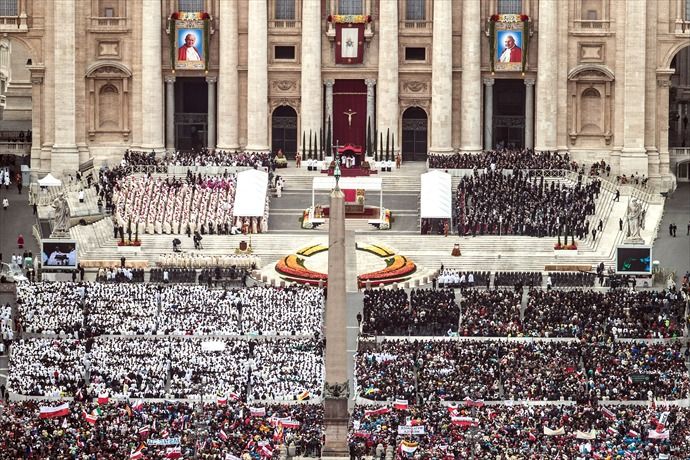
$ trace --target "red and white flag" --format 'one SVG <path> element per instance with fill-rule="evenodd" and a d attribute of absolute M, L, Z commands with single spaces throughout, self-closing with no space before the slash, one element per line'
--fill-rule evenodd
<path fill-rule="evenodd" d="M 219 396 L 217 399 L 217 404 L 220 405 L 227 405 L 228 400 L 227 396 Z"/>
<path fill-rule="evenodd" d="M 607 419 L 612 420 L 616 420 L 616 415 L 606 407 L 602 407 L 601 411 L 602 413 Z"/>
<path fill-rule="evenodd" d="M 69 415 L 69 403 L 65 403 L 55 407 L 49 406 L 41 406 L 40 409 L 39 418 L 54 418 Z"/>
<path fill-rule="evenodd" d="M 483 407 L 485 404 L 483 400 L 472 400 L 471 398 L 467 397 L 463 399 L 465 406 L 470 407 Z"/>
<path fill-rule="evenodd" d="M 452 424 L 463 427 L 473 426 L 475 427 L 479 425 L 479 422 L 477 418 L 468 417 L 464 416 L 452 416 L 451 419 Z"/>
<path fill-rule="evenodd" d="M 231 392 L 229 396 L 233 401 L 239 401 L 241 399 L 239 394 L 232 392 Z"/>
<path fill-rule="evenodd" d="M 142 439 L 146 439 L 148 437 L 149 433 L 149 427 L 144 427 L 139 429 L 139 435 Z"/>
<path fill-rule="evenodd" d="M 221 429 L 219 432 L 219 438 L 224 441 L 226 441 L 228 439 L 228 435 Z"/>
<path fill-rule="evenodd" d="M 298 429 L 300 426 L 300 422 L 295 420 L 287 420 L 285 421 L 281 421 L 280 423 L 284 428 L 293 429 Z"/>
<path fill-rule="evenodd" d="M 398 410 L 407 410 L 408 408 L 408 400 L 396 399 L 393 405 L 394 408 Z"/>
<path fill-rule="evenodd" d="M 181 448 L 179 447 L 173 447 L 171 448 L 167 448 L 166 451 L 166 458 L 173 459 L 181 458 L 182 456 Z"/>
<path fill-rule="evenodd" d="M 108 403 L 109 401 L 109 395 L 106 393 L 100 393 L 98 396 L 97 401 L 99 405 L 103 405 Z"/>
<path fill-rule="evenodd" d="M 616 429 L 612 427 L 610 427 L 606 430 L 608 434 L 614 436 L 619 434 L 619 431 Z"/>
<path fill-rule="evenodd" d="M 631 429 L 632 430 L 629 430 L 627 434 L 628 436 L 637 438 L 640 437 L 640 433 L 635 431 Z"/>
<path fill-rule="evenodd" d="M 664 430 L 660 432 L 656 430 L 652 430 L 654 431 L 649 431 L 648 436 L 649 439 L 655 439 L 653 440 L 662 439 L 669 439 L 670 434 L 668 430 Z"/>
<path fill-rule="evenodd" d="M 273 453 L 273 448 L 269 445 L 271 444 L 267 444 L 263 446 L 262 446 L 260 450 L 260 454 L 268 458 L 271 458 Z"/>
<path fill-rule="evenodd" d="M 89 424 L 94 425 L 97 421 L 98 420 L 98 416 L 94 414 L 89 414 L 85 411 L 82 412 L 82 413 L 85 419 Z"/>
<path fill-rule="evenodd" d="M 380 407 L 382 408 L 371 410 L 365 410 L 364 416 L 371 416 L 382 415 L 386 414 L 390 412 L 390 409 L 387 407 Z"/>
<path fill-rule="evenodd" d="M 129 458 L 132 460 L 143 459 L 144 457 L 143 452 L 139 450 L 131 453 Z"/>
<path fill-rule="evenodd" d="M 144 405 L 144 404 L 143 400 L 139 399 L 132 407 L 132 409 L 136 411 L 140 411 L 143 409 Z"/>
<path fill-rule="evenodd" d="M 263 417 L 267 414 L 266 413 L 265 407 L 259 407 L 261 408 L 254 407 L 250 407 L 250 415 L 253 417 Z"/>

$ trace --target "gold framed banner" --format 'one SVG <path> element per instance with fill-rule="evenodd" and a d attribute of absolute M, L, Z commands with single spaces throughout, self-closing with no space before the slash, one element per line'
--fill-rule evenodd
<path fill-rule="evenodd" d="M 176 70 L 208 70 L 209 47 L 208 24 L 210 20 L 208 13 L 196 13 L 174 12 L 170 18 L 170 50 L 172 67 Z"/>
<path fill-rule="evenodd" d="M 527 65 L 527 56 L 529 37 L 529 18 L 525 15 L 491 15 L 489 22 L 490 41 L 489 39 L 490 53 L 491 71 L 519 71 L 524 73 Z"/>

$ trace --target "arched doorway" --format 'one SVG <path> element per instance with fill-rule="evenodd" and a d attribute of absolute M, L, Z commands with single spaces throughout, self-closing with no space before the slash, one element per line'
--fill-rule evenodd
<path fill-rule="evenodd" d="M 279 106 L 272 112 L 272 151 L 276 152 L 281 148 L 288 158 L 293 159 L 297 151 L 297 113 L 291 106 Z"/>
<path fill-rule="evenodd" d="M 410 107 L 403 112 L 402 123 L 402 148 L 403 160 L 408 161 L 426 161 L 428 150 L 428 118 L 426 112 L 422 109 L 418 107 Z"/>

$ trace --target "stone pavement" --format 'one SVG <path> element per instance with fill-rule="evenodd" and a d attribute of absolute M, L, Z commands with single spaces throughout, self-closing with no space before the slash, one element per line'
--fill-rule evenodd
<path fill-rule="evenodd" d="M 686 271 L 690 270 L 690 238 L 687 234 L 688 225 L 690 221 L 690 183 L 680 183 L 677 189 L 667 200 L 657 238 L 653 247 L 653 259 L 659 261 L 661 269 L 669 269 L 675 271 L 678 281 Z M 672 222 L 678 226 L 676 238 L 669 236 L 669 226 Z"/>
<path fill-rule="evenodd" d="M 7 197 L 10 203 L 9 207 L 7 211 L 0 210 L 0 254 L 2 254 L 2 262 L 8 262 L 11 258 L 12 254 L 18 252 L 17 244 L 17 238 L 19 234 L 23 234 L 25 241 L 25 247 L 36 255 L 39 250 L 38 242 L 33 238 L 32 231 L 32 227 L 36 222 L 33 214 L 32 207 L 28 205 L 28 188 L 24 187 L 21 196 L 17 191 L 17 187 L 11 186 L 7 191 L 4 187 L 0 188 L 0 202 L 3 198 Z"/>

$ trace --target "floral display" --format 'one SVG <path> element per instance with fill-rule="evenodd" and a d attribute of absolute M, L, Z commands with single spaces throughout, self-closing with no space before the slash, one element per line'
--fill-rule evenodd
<path fill-rule="evenodd" d="M 318 244 L 310 246 L 309 246 L 300 250 L 296 252 L 296 254 L 301 255 L 308 257 L 328 250 L 328 247 L 322 244 Z"/>
<path fill-rule="evenodd" d="M 316 272 L 305 267 L 304 262 L 304 258 L 300 258 L 295 254 L 291 254 L 281 259 L 276 263 L 275 268 L 277 272 L 286 276 L 287 281 L 297 282 L 305 284 L 319 284 L 319 282 L 326 283 L 328 275 L 323 273 Z"/>
<path fill-rule="evenodd" d="M 327 21 L 333 23 L 358 24 L 364 24 L 372 22 L 372 17 L 369 15 L 328 15 Z"/>
<path fill-rule="evenodd" d="M 403 256 L 396 255 L 386 260 L 387 267 L 381 270 L 369 273 L 358 275 L 358 285 L 362 288 L 368 281 L 375 285 L 386 284 L 407 281 L 412 274 L 416 271 L 416 265 L 410 260 Z"/>
<path fill-rule="evenodd" d="M 369 252 L 380 257 L 390 257 L 395 255 L 395 251 L 392 250 L 382 245 L 366 244 L 362 244 L 356 243 L 356 249 L 362 251 Z"/>

